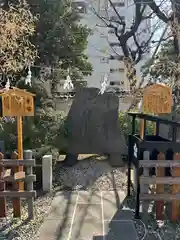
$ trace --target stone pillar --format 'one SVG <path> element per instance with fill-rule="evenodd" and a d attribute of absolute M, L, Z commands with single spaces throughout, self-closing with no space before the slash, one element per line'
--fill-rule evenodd
<path fill-rule="evenodd" d="M 51 192 L 52 190 L 52 155 L 44 155 L 42 159 L 42 179 L 43 191 L 47 192 Z"/>
<path fill-rule="evenodd" d="M 27 199 L 28 205 L 28 215 L 29 219 L 34 219 L 34 212 L 33 199 L 32 197 Z M 24 160 L 33 160 L 32 151 L 33 150 L 24 150 L 23 156 L 24 154 Z M 29 191 L 33 191 L 33 181 L 28 181 L 27 184 L 27 190 Z M 32 166 L 28 166 L 27 169 L 27 175 L 32 175 L 33 173 L 33 168 Z"/>
<path fill-rule="evenodd" d="M 112 167 L 124 167 L 124 163 L 122 157 L 122 155 L 118 153 L 113 153 L 109 155 L 109 162 Z"/>

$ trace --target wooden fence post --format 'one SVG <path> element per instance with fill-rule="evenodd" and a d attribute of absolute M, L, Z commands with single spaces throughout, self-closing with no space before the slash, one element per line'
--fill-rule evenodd
<path fill-rule="evenodd" d="M 180 220 L 180 200 L 173 200 L 172 203 L 172 209 L 171 220 L 175 221 Z M 178 167 L 173 167 L 171 173 L 173 178 L 174 177 L 180 177 L 180 168 Z M 179 194 L 180 192 L 180 185 L 178 184 L 173 184 L 172 187 L 172 194 Z M 173 160 L 180 160 L 180 154 L 176 153 L 175 153 L 173 157 Z"/>
<path fill-rule="evenodd" d="M 33 219 L 34 217 L 34 212 L 33 201 L 33 197 L 31 197 L 27 199 L 28 205 L 28 217 L 29 219 Z M 32 160 L 32 150 L 25 150 L 24 153 L 24 160 Z M 33 191 L 33 181 L 28 181 L 27 184 L 27 190 L 29 191 Z M 33 168 L 32 166 L 28 166 L 27 169 L 27 175 L 32 175 L 33 173 Z"/>
<path fill-rule="evenodd" d="M 1 197 L 0 200 L 0 218 L 5 217 L 6 217 L 6 201 L 5 197 Z M 0 191 L 4 191 L 5 189 L 5 182 L 3 182 L 3 177 L 4 167 L 0 167 L 0 182 L 1 180 L 0 185 Z M 2 161 L 4 156 L 0 151 L 0 161 Z"/>
<path fill-rule="evenodd" d="M 140 189 L 141 193 L 144 194 L 148 194 L 149 190 L 149 184 L 141 184 Z M 145 201 L 143 201 L 142 204 L 142 211 L 143 213 L 147 213 L 148 211 L 149 203 Z M 148 178 L 149 176 L 149 168 L 147 167 L 143 167 L 143 176 L 141 177 L 145 177 Z M 149 151 L 144 151 L 143 154 L 143 160 L 150 160 L 150 155 Z"/>
<path fill-rule="evenodd" d="M 164 219 L 163 215 L 164 209 L 164 201 L 162 200 L 158 200 L 160 201 L 156 201 L 156 219 L 158 220 L 162 220 Z M 164 177 L 165 173 L 165 168 L 163 167 L 157 167 L 156 170 L 156 175 L 157 179 L 159 177 Z M 157 184 L 156 187 L 156 191 L 157 195 L 158 193 L 160 194 L 164 193 L 164 185 L 162 184 Z M 165 154 L 161 152 L 158 155 L 158 160 L 166 160 Z"/>
<path fill-rule="evenodd" d="M 20 198 L 14 198 L 12 199 L 13 207 L 13 214 L 14 218 L 18 218 L 21 217 L 21 203 Z M 18 159 L 18 155 L 17 152 L 14 151 L 11 156 L 11 159 L 17 160 Z M 13 182 L 13 189 L 14 191 L 18 191 L 19 189 L 19 185 L 16 181 L 14 184 Z M 19 167 L 13 167 L 12 170 L 13 170 L 13 174 L 19 171 Z"/>
<path fill-rule="evenodd" d="M 148 193 L 149 191 L 149 185 L 147 184 L 143 184 L 141 187 L 141 192 L 144 193 Z M 150 155 L 149 151 L 144 151 L 143 154 L 143 160 L 150 160 Z M 149 168 L 145 167 L 143 169 L 143 176 L 145 177 L 149 177 Z"/>

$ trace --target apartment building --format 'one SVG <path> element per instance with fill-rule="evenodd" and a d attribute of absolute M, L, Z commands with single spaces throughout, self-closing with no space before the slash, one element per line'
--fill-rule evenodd
<path fill-rule="evenodd" d="M 87 82 L 87 87 L 95 87 L 100 88 L 101 84 L 105 77 L 108 78 L 108 82 L 109 84 L 108 89 L 116 92 L 129 91 L 129 84 L 128 80 L 126 76 L 127 73 L 124 65 L 122 61 L 123 56 L 122 51 L 117 38 L 112 28 L 108 28 L 103 22 L 97 15 L 97 14 L 102 17 L 108 17 L 114 20 L 117 16 L 112 8 L 109 4 L 109 0 L 73 0 L 73 6 L 81 15 L 81 24 L 84 24 L 91 28 L 93 33 L 89 37 L 88 42 L 88 46 L 86 52 L 93 67 L 92 75 L 87 76 L 83 79 Z M 134 7 L 133 0 L 112 0 L 118 12 L 122 17 L 126 23 L 128 28 L 132 23 L 134 16 Z M 138 41 L 145 41 L 149 37 L 150 31 L 150 22 L 146 21 L 143 21 L 139 29 L 139 36 Z M 143 60 L 136 66 L 137 79 L 140 79 L 141 74 L 140 69 L 141 67 L 147 59 L 147 56 L 144 56 Z M 133 48 L 133 42 L 129 40 L 128 44 Z"/>
<path fill-rule="evenodd" d="M 110 51 L 112 52 L 110 56 L 110 86 L 112 83 L 112 87 L 117 87 L 118 85 L 120 89 L 128 90 L 129 88 L 129 82 L 126 76 L 127 75 L 127 71 L 122 61 L 120 60 L 123 58 L 123 54 L 117 38 L 114 32 L 114 29 L 109 29 L 108 32 L 108 40 L 110 47 Z M 132 26 L 132 22 L 134 18 L 135 7 L 134 2 L 133 0 L 112 0 L 119 14 L 124 20 L 126 24 L 126 29 L 128 30 Z M 149 39 L 151 30 L 150 25 L 151 25 L 149 19 L 148 20 L 144 20 L 139 27 L 137 35 L 137 40 L 140 44 L 144 42 L 145 44 L 147 39 Z M 141 77 L 141 68 L 147 60 L 149 56 L 148 52 L 145 56 L 144 54 L 142 61 L 139 62 L 136 66 L 136 72 L 137 80 L 140 81 Z M 109 18 L 113 19 L 114 20 L 118 19 L 117 15 L 114 11 L 112 7 L 108 6 L 108 12 Z M 132 50 L 136 50 L 136 47 L 134 43 L 133 39 L 129 39 L 128 44 L 131 48 Z M 148 14 L 148 10 L 147 8 L 147 12 Z"/>

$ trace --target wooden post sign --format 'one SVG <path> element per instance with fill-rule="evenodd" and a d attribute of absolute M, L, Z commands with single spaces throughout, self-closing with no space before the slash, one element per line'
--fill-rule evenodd
<path fill-rule="evenodd" d="M 34 98 L 35 94 L 30 93 L 24 90 L 16 88 L 12 88 L 14 89 L 11 89 L 2 93 L 1 95 L 2 99 L 2 116 L 16 117 L 21 116 L 34 116 Z"/>
<path fill-rule="evenodd" d="M 35 94 L 30 93 L 25 90 L 17 88 L 13 88 L 8 90 L 1 93 L 2 101 L 2 116 L 5 117 L 17 117 L 17 128 L 18 142 L 17 146 L 18 152 L 18 159 L 22 160 L 23 158 L 23 142 L 22 121 L 22 117 L 25 116 L 34 116 L 34 98 Z M 14 211 L 16 216 L 14 217 L 20 217 L 20 199 L 14 199 L 13 203 Z M 24 185 L 23 181 L 18 183 L 19 189 L 20 191 L 24 191 Z M 23 167 L 18 167 L 15 172 L 23 171 Z"/>
<path fill-rule="evenodd" d="M 172 95 L 172 91 L 171 87 L 165 85 L 159 84 L 154 84 L 150 86 L 149 86 L 144 90 L 143 95 L 143 104 L 142 109 L 143 113 L 148 114 L 158 114 L 167 113 L 171 112 L 173 102 Z M 144 120 L 141 120 L 140 129 L 140 137 L 143 138 L 144 134 Z"/>
<path fill-rule="evenodd" d="M 150 86 L 144 91 L 143 98 L 143 109 L 144 113 L 157 114 L 170 113 L 172 109 L 173 101 L 172 95 L 172 91 L 171 87 L 165 85 L 159 84 L 154 84 Z M 156 216 L 158 220 L 163 220 L 163 215 L 164 201 L 157 201 L 156 204 Z M 157 168 L 156 171 L 156 176 L 159 177 L 164 177 L 164 168 Z M 157 185 L 156 186 L 156 193 L 163 193 L 164 191 L 164 185 L 160 184 L 159 184 Z M 164 154 L 162 158 L 161 154 L 159 160 L 164 159 Z"/>
<path fill-rule="evenodd" d="M 153 84 L 153 85 L 148 87 L 144 92 L 143 97 L 143 112 L 145 113 L 160 114 L 167 113 L 171 112 L 173 102 L 172 95 L 172 91 L 171 87 L 165 85 L 159 84 Z"/>

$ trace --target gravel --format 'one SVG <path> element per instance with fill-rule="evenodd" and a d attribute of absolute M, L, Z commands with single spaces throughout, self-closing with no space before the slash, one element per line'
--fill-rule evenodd
<path fill-rule="evenodd" d="M 57 182 L 65 188 L 63 189 L 74 190 L 91 190 L 89 189 L 105 191 L 116 189 L 122 190 L 126 191 L 127 185 L 127 181 L 126 172 L 124 168 L 112 168 L 107 161 L 103 161 L 97 160 L 94 156 L 92 159 L 84 160 L 79 161 L 76 165 L 70 168 L 68 167 L 62 167 L 60 163 L 59 165 L 56 169 L 55 180 Z"/>
<path fill-rule="evenodd" d="M 117 189 L 126 190 L 126 174 L 124 168 L 111 168 L 107 161 L 101 158 L 92 157 L 91 159 L 87 160 L 80 160 L 77 165 L 69 168 L 61 167 L 62 164 L 58 164 L 53 174 L 54 188 L 58 186 L 62 190 L 81 190 L 79 189 L 87 190 L 91 189 L 96 190 L 111 190 L 115 188 Z M 35 212 L 35 216 L 34 220 L 28 221 L 27 218 L 27 204 L 26 200 L 22 201 L 22 219 L 13 219 L 12 212 L 12 203 L 8 199 L 7 219 L 1 219 L 0 226 L 0 239 L 7 240 L 34 240 L 38 239 L 36 234 L 43 221 L 43 220 L 47 213 L 51 204 L 53 198 L 53 194 L 50 195 L 41 196 L 35 199 L 34 204 Z"/>
<path fill-rule="evenodd" d="M 22 200 L 21 204 L 22 208 L 22 215 L 21 219 L 17 218 L 17 219 L 13 218 L 13 215 L 12 204 L 9 199 L 7 205 L 7 217 L 3 219 L 1 219 L 0 226 L 0 239 L 6 240 L 12 240 L 10 239 L 17 240 L 31 240 L 31 239 L 35 240 L 35 238 L 36 237 L 32 238 L 33 235 L 34 237 L 43 220 L 48 210 L 52 200 L 53 196 L 51 195 L 45 195 L 40 197 L 36 198 L 34 202 L 35 216 L 34 220 L 28 221 L 27 208 L 27 204 L 25 200 Z"/>
<path fill-rule="evenodd" d="M 76 166 L 68 168 L 64 167 L 63 168 L 61 163 L 57 164 L 56 168 L 53 175 L 54 185 L 54 189 L 53 193 L 56 192 L 55 186 L 60 188 L 60 190 L 97 190 L 106 191 L 115 189 L 123 191 L 126 191 L 126 168 L 112 168 L 106 160 L 102 161 L 96 157 L 93 157 L 87 160 L 80 160 Z M 6 219 L 1 219 L 0 224 L 0 239 L 6 240 L 38 240 L 37 232 L 43 221 L 48 211 L 51 204 L 53 198 L 53 194 L 47 194 L 39 197 L 35 199 L 34 203 L 35 213 L 35 219 L 30 221 L 27 220 L 27 205 L 26 200 L 22 201 L 22 219 L 13 219 L 12 214 L 12 203 L 8 199 L 8 213 Z M 138 236 L 140 240 L 160 240 L 160 236 L 164 240 L 180 240 L 180 226 L 173 227 L 167 222 L 155 227 L 154 226 L 153 218 L 150 219 L 149 214 L 145 222 L 149 222 L 146 225 L 146 231 L 144 225 L 139 219 L 134 221 Z M 131 199 L 127 199 L 127 203 L 125 203 L 130 209 L 134 210 L 135 206 L 135 202 L 134 198 L 129 198 Z M 144 239 L 146 232 L 147 234 L 146 238 Z"/>
<path fill-rule="evenodd" d="M 91 159 L 79 161 L 77 165 L 69 168 L 63 167 L 61 163 L 57 165 L 53 175 L 54 185 L 54 189 L 53 193 L 57 192 L 55 186 L 60 188 L 60 190 L 98 190 L 105 191 L 112 190 L 116 188 L 117 190 L 126 191 L 126 172 L 125 168 L 112 168 L 106 160 L 102 161 L 93 156 Z M 27 220 L 27 205 L 26 201 L 22 201 L 22 219 L 13 219 L 12 214 L 12 204 L 8 199 L 8 213 L 6 219 L 1 219 L 0 226 L 0 239 L 6 240 L 38 240 L 38 230 L 42 223 L 48 211 L 51 204 L 53 198 L 53 194 L 47 194 L 39 197 L 35 199 L 34 203 L 35 211 L 35 219 L 30 221 Z M 168 222 L 164 222 L 158 226 L 156 220 L 154 223 L 153 217 L 149 217 L 153 214 L 146 214 L 148 218 L 144 219 L 142 223 L 140 220 L 134 220 L 135 225 L 139 239 L 140 240 L 180 240 L 180 226 L 177 225 L 173 227 Z M 123 203 L 134 211 L 135 205 L 135 201 L 133 197 L 129 199 L 128 198 L 126 203 Z M 144 224 L 146 221 L 146 229 L 145 231 Z"/>

